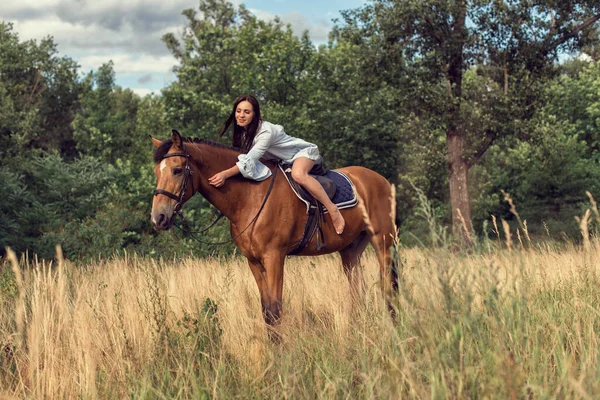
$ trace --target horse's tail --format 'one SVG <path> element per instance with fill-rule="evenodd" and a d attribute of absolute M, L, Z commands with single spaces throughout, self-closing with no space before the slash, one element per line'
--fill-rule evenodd
<path fill-rule="evenodd" d="M 401 265 L 401 262 L 398 255 L 396 255 L 392 258 L 391 269 L 391 282 L 393 294 L 398 294 L 399 290 L 399 277 Z"/>
<path fill-rule="evenodd" d="M 397 294 L 399 290 L 399 278 L 400 270 L 402 266 L 399 249 L 398 227 L 396 224 L 396 190 L 394 184 L 390 184 L 390 191 L 389 196 L 390 204 L 389 217 L 394 230 L 393 251 L 391 257 L 391 263 L 390 267 L 392 290 L 394 294 Z"/>
<path fill-rule="evenodd" d="M 402 264 L 398 251 L 396 246 L 392 246 L 391 250 L 391 254 L 389 268 L 389 274 L 388 276 L 390 280 L 389 283 L 391 290 L 387 291 L 387 296 L 386 300 L 387 306 L 393 321 L 397 323 L 397 314 L 399 287 L 399 281 L 401 272 Z"/>

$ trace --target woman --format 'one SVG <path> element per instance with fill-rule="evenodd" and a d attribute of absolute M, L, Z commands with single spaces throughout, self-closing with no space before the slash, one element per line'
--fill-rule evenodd
<path fill-rule="evenodd" d="M 256 98 L 250 95 L 243 95 L 236 100 L 231 114 L 219 131 L 220 138 L 226 132 L 232 123 L 234 124 L 233 145 L 242 149 L 247 154 L 241 154 L 236 165 L 209 178 L 209 183 L 216 187 L 222 186 L 227 179 L 240 173 L 246 178 L 261 181 L 272 175 L 270 169 L 260 162 L 260 158 L 281 160 L 287 163 L 292 163 L 292 177 L 327 208 L 336 232 L 341 235 L 345 226 L 345 221 L 339 210 L 331 201 L 322 187 L 317 180 L 308 174 L 316 163 L 322 163 L 322 158 L 319 154 L 317 146 L 300 139 L 291 137 L 285 133 L 282 126 L 269 123 L 261 119 L 260 107 Z"/>

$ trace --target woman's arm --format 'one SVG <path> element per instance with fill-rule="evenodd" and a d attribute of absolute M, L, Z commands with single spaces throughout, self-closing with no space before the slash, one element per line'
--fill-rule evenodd
<path fill-rule="evenodd" d="M 259 160 L 269 148 L 273 140 L 274 135 L 272 129 L 265 129 L 257 134 L 254 144 L 247 154 L 242 154 L 238 157 L 239 161 L 232 167 L 226 170 L 220 172 L 209 178 L 209 183 L 215 187 L 219 187 L 223 185 L 227 179 L 238 174 L 242 174 L 246 178 L 260 181 L 266 179 L 271 173 L 269 169 Z"/>
<path fill-rule="evenodd" d="M 214 185 L 212 186 L 218 187 L 222 186 L 225 182 L 225 180 L 240 173 L 240 171 L 237 165 L 234 165 L 234 166 L 226 170 L 220 172 L 209 178 L 209 184 Z"/>
<path fill-rule="evenodd" d="M 270 147 L 273 140 L 274 134 L 271 129 L 265 129 L 258 133 L 255 138 L 254 143 L 251 149 L 247 152 L 247 157 L 254 161 L 259 161 L 260 159 L 268 149 Z"/>

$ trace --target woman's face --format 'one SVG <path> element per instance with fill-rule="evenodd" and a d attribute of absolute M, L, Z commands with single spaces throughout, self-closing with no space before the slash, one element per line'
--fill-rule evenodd
<path fill-rule="evenodd" d="M 253 107 L 251 103 L 247 101 L 243 101 L 238 104 L 235 112 L 235 116 L 237 124 L 245 129 L 250 124 L 254 117 L 254 112 Z"/>

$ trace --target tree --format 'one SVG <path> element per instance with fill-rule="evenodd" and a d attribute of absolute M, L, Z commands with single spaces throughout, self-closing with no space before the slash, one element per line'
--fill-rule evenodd
<path fill-rule="evenodd" d="M 572 76 L 566 74 L 561 76 L 548 87 L 549 99 L 544 111 L 547 116 L 553 117 L 560 122 L 568 124 L 570 135 L 586 143 L 589 154 L 600 155 L 600 95 L 600 63 L 595 63 L 580 61 L 581 66 L 579 72 Z"/>
<path fill-rule="evenodd" d="M 345 25 L 340 28 L 340 39 L 354 42 L 371 48 L 372 67 L 364 73 L 382 70 L 381 78 L 401 89 L 404 94 L 402 109 L 422 121 L 441 127 L 445 136 L 447 164 L 453 233 L 469 242 L 468 232 L 472 230 L 468 177 L 468 170 L 478 162 L 498 137 L 523 134 L 524 126 L 520 123 L 531 118 L 537 105 L 538 95 L 548 80 L 556 73 L 555 62 L 561 52 L 574 51 L 590 43 L 594 38 L 589 33 L 600 18 L 600 6 L 597 1 L 556 2 L 552 1 L 527 2 L 515 1 L 454 1 L 444 0 L 410 1 L 378 0 L 359 9 L 343 13 Z M 470 70 L 476 71 L 478 85 L 469 91 L 465 90 L 465 73 Z M 411 76 L 407 83 L 397 79 L 393 71 L 399 71 Z"/>
<path fill-rule="evenodd" d="M 80 86 L 77 74 L 77 64 L 69 58 L 57 56 L 58 51 L 51 37 L 38 42 L 32 41 L 20 42 L 17 34 L 13 33 L 12 24 L 0 22 L 0 160 L 1 165 L 31 149 L 56 150 L 69 159 L 75 156 L 75 144 L 73 140 L 71 123 L 78 108 L 78 98 Z"/>
<path fill-rule="evenodd" d="M 582 52 L 594 61 L 600 61 L 600 27 L 596 26 L 595 28 L 588 31 L 585 33 L 590 37 L 586 40 L 586 44 L 582 48 Z"/>
<path fill-rule="evenodd" d="M 102 65 L 96 72 L 91 72 L 85 79 L 80 97 L 82 109 L 77 115 L 73 123 L 74 131 L 74 137 L 77 143 L 77 149 L 81 154 L 94 155 L 101 158 L 110 163 L 114 163 L 118 159 L 128 159 L 132 153 L 134 155 L 144 148 L 134 135 L 136 131 L 136 121 L 140 98 L 133 91 L 115 86 L 115 74 L 112 61 Z"/>

